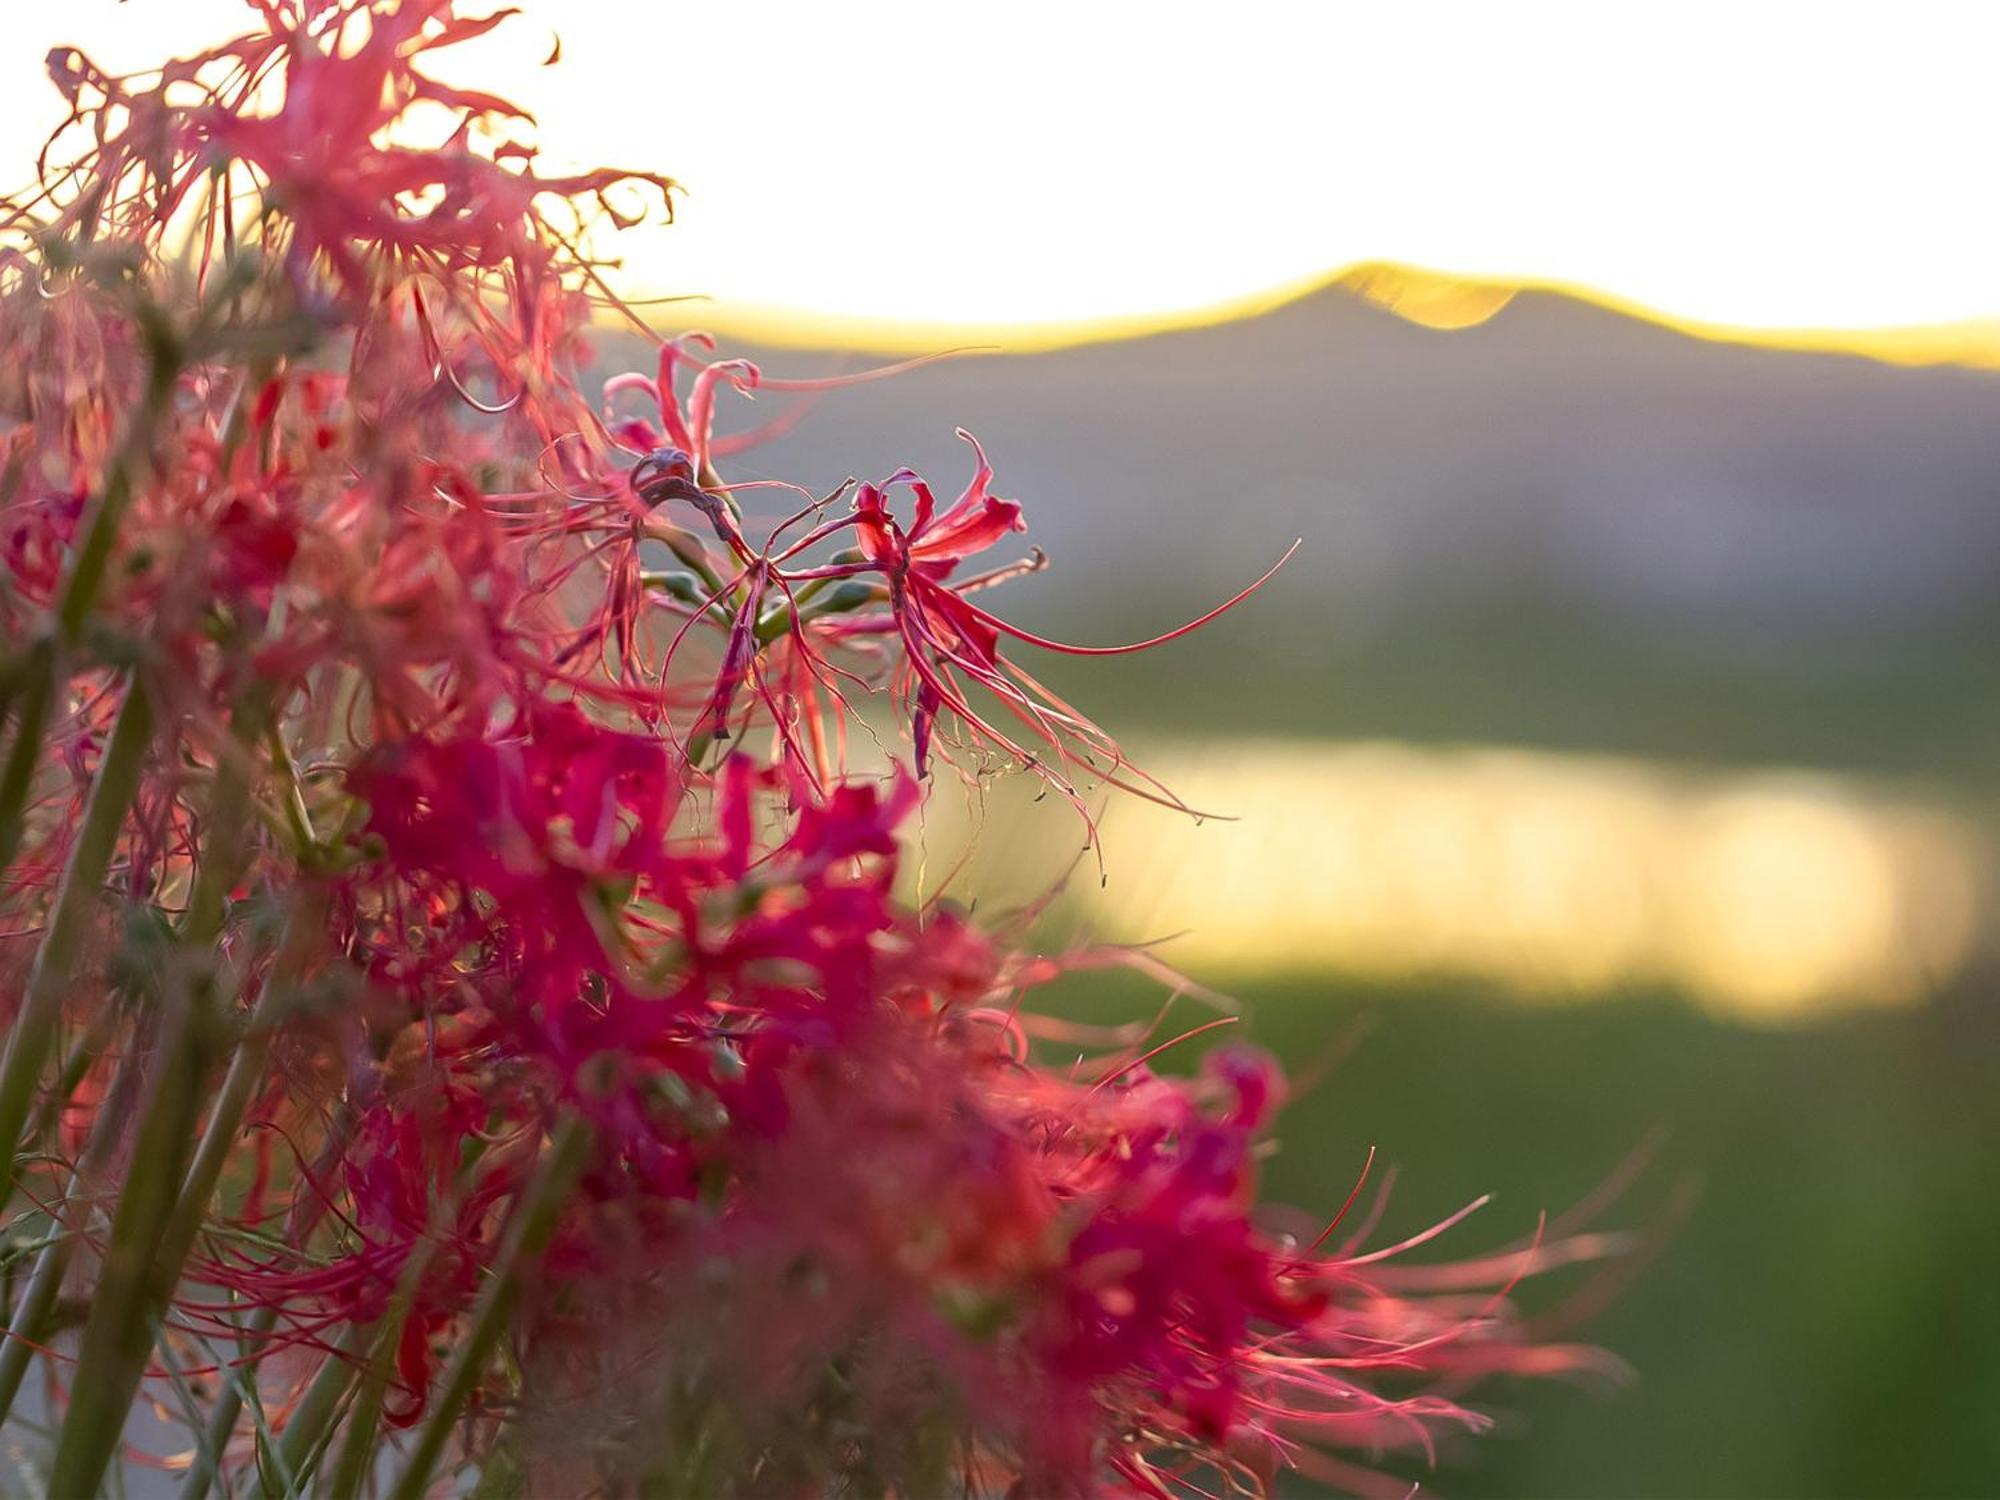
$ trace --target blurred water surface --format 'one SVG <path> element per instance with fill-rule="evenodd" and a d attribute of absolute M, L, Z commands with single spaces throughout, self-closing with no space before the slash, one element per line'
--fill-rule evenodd
<path fill-rule="evenodd" d="M 1679 990 L 1719 1013 L 1757 1022 L 1803 1022 L 1828 1009 L 1920 1003 L 1949 986 L 1990 942 L 1992 829 L 1971 803 L 1946 793 L 1828 772 L 1693 769 L 1635 759 L 1507 748 L 1249 739 L 1165 739 L 1133 753 L 1145 769 L 1205 816 L 1192 816 L 1122 795 L 1099 796 L 1103 868 L 1073 850 L 1083 820 L 1026 774 L 956 792 L 949 777 L 927 816 L 916 869 L 958 868 L 955 883 L 987 900 L 1030 900 L 1059 883 L 1057 910 L 1078 931 L 1155 950 L 1201 976 L 1225 980 L 1303 973 L 1391 980 L 1431 975 L 1478 979 L 1521 998 L 1587 998 L 1642 984 Z"/>

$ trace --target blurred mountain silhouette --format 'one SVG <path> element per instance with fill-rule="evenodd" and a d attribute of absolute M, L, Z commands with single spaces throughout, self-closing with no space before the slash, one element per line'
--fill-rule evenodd
<path fill-rule="evenodd" d="M 1337 284 L 1243 321 L 1030 354 L 970 354 L 822 397 L 791 432 L 730 465 L 731 478 L 778 476 L 828 489 L 844 474 L 878 478 L 907 462 L 952 494 L 972 465 L 953 428 L 974 430 L 1056 566 L 1010 589 L 1014 616 L 1038 627 L 1143 634 L 1177 622 L 1255 576 L 1297 536 L 1306 546 L 1251 610 L 1199 651 L 1244 655 L 1298 693 L 1364 705 L 1359 714 L 1322 719 L 1279 704 L 1277 728 L 1562 740 L 1695 754 L 1929 766 L 1925 738 L 1953 737 L 1949 760 L 1962 768 L 2000 748 L 2000 723 L 1961 700 L 1999 685 L 1982 644 L 2000 592 L 2000 373 L 1709 341 L 1554 292 L 1523 291 L 1478 326 L 1447 331 L 1416 325 Z M 1544 734 L 1533 682 L 1525 706 L 1489 725 L 1477 709 L 1367 711 L 1370 693 L 1463 698 L 1469 679 L 1542 673 L 1558 697 L 1574 652 L 1596 653 L 1577 690 L 1606 724 Z M 1732 677 L 1740 708 L 1770 724 L 1736 736 L 1702 683 L 1646 692 L 1662 653 Z M 1788 723 L 1784 694 L 1806 678 L 1827 684 L 1835 717 L 1814 742 Z M 778 374 L 863 368 L 825 353 L 727 345 Z M 736 426 L 769 418 L 789 396 L 722 404 Z M 1872 733 L 1919 749 L 1880 755 L 1858 743 Z M 1635 701 L 1606 701 L 1597 681 L 1621 680 Z M 1935 691 L 1913 707 L 1911 683 L 1933 677 Z M 1868 725 L 1887 712 L 1903 716 L 1895 735 Z M 1373 662 L 1373 683 L 1346 668 Z M 1652 712 L 1660 734 L 1630 721 Z"/>
<path fill-rule="evenodd" d="M 1699 626 L 1729 625 L 1808 640 L 1944 623 L 1985 609 L 2000 573 L 2000 374 L 1709 342 L 1551 292 L 1523 292 L 1482 325 L 1446 332 L 1409 323 L 1335 285 L 1249 321 L 1019 356 L 967 356 L 828 397 L 786 437 L 754 455 L 749 467 L 775 474 L 877 477 L 908 461 L 944 486 L 969 466 L 951 430 L 972 426 L 1065 571 L 1136 586 L 1164 576 L 1219 588 L 1304 535 L 1288 588 L 1328 591 L 1335 611 L 1403 613 L 1526 596 Z M 752 350 L 770 369 L 831 368 L 826 355 Z"/>

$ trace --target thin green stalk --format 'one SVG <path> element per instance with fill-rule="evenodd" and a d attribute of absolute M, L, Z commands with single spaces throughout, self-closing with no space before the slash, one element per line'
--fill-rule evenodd
<path fill-rule="evenodd" d="M 288 830 L 295 843 L 295 856 L 303 862 L 316 847 L 318 838 L 305 802 L 301 781 L 294 761 L 280 726 L 274 721 L 266 725 L 266 741 L 274 764 L 284 777 L 284 812 Z"/>
<path fill-rule="evenodd" d="M 269 1424 L 258 1389 L 255 1363 L 244 1363 L 240 1367 L 227 1361 L 206 1338 L 196 1335 L 195 1342 L 220 1370 L 230 1390 L 235 1396 L 237 1410 L 248 1409 L 260 1459 L 277 1462 L 276 1438 Z M 239 1330 L 239 1349 L 255 1327 L 254 1322 Z M 281 1480 L 290 1485 L 288 1476 L 280 1475 Z M 222 1443 L 218 1443 L 213 1451 L 220 1453 Z M 221 1439 L 225 1442 L 229 1434 L 225 1430 Z"/>
<path fill-rule="evenodd" d="M 194 1460 L 198 1464 L 211 1459 L 212 1455 L 207 1447 L 208 1425 L 202 1422 L 198 1401 L 190 1387 L 173 1347 L 173 1342 L 162 1325 L 156 1337 L 154 1350 L 181 1408 L 181 1415 L 189 1430 L 196 1432 L 197 1449 Z"/>
<path fill-rule="evenodd" d="M 331 1477 L 321 1486 L 321 1493 L 333 1500 L 355 1500 L 375 1465 L 381 1409 L 395 1366 L 396 1355 L 421 1282 L 434 1256 L 446 1207 L 442 1201 L 434 1204 L 430 1229 L 405 1258 L 384 1317 L 375 1325 L 378 1330 L 353 1403 L 348 1414 L 342 1447 Z M 201 1500 L 201 1496 L 183 1496 L 181 1500 Z"/>
<path fill-rule="evenodd" d="M 26 680 L 19 685 L 16 727 L 4 766 L 0 771 L 0 870 L 9 866 L 18 849 L 29 790 L 40 761 L 41 749 L 54 694 L 57 650 L 53 640 L 44 639 L 31 646 L 21 664 L 20 675 Z"/>
<path fill-rule="evenodd" d="M 318 921 L 319 903 L 313 899 L 289 915 L 276 972 L 269 977 L 240 1036 L 163 1234 L 158 1249 L 159 1273 L 169 1287 L 176 1284 L 206 1217 L 218 1182 L 238 1136 L 248 1106 L 264 1079 L 274 1019 L 295 988 L 302 963 L 301 940 Z M 213 880 L 213 891 L 199 881 L 189 904 L 186 940 L 197 947 L 211 944 L 221 921 L 221 902 L 235 865 L 234 851 L 244 843 L 242 826 L 248 815 L 248 790 L 239 769 L 218 781 L 214 803 L 218 813 L 204 847 L 211 852 L 202 875 Z M 196 1021 L 213 1033 L 220 1008 L 216 996 L 204 996 L 208 1003 L 200 1007 Z M 250 733 L 239 733 L 240 742 L 254 738 Z"/>
<path fill-rule="evenodd" d="M 590 1144 L 590 1128 L 580 1116 L 567 1115 L 553 1129 L 549 1147 L 516 1205 L 491 1278 L 476 1308 L 473 1321 L 446 1374 L 441 1391 L 396 1484 L 390 1492 L 390 1500 L 420 1500 L 449 1440 L 452 1429 L 486 1368 L 494 1347 L 504 1332 L 523 1281 L 552 1236 L 558 1216 L 584 1164 Z"/>
<path fill-rule="evenodd" d="M 184 1000 L 178 1014 L 167 1017 L 147 1101 L 134 1136 L 134 1153 L 123 1184 L 71 1383 L 71 1404 L 59 1433 L 49 1481 L 51 1495 L 83 1497 L 96 1495 L 115 1454 L 154 1340 L 156 1320 L 173 1286 L 160 1275 L 159 1242 L 180 1189 L 200 1107 L 205 1029 L 192 1004 Z"/>
<path fill-rule="evenodd" d="M 248 785 L 239 765 L 219 767 L 211 809 L 213 836 L 191 899 L 187 916 L 187 937 L 196 944 L 209 945 L 219 929 L 228 885 L 240 860 L 229 852 L 239 846 L 248 808 Z M 64 1234 L 53 1239 L 38 1256 L 22 1304 L 11 1322 L 12 1331 L 21 1335 L 0 1348 L 0 1423 L 5 1421 L 35 1351 L 31 1342 L 54 1306 L 74 1252 L 75 1238 Z M 70 1191 L 103 1171 L 120 1142 L 140 1077 L 137 1061 L 128 1059 L 98 1115 Z M 50 1116 L 74 1090 L 109 1034 L 108 1016 L 77 1048 L 42 1113 Z M 228 1116 L 225 1136 L 232 1139 L 250 1088 L 231 1074 L 237 1089 L 226 1091 L 217 1108 Z M 205 1182 L 194 1215 L 196 1226 L 221 1163 L 217 1161 L 204 1179 L 191 1173 L 190 1187 Z M 246 718 L 238 740 L 254 739 L 254 725 Z M 172 1262 L 178 1268 L 185 1251 Z M 223 1108 L 233 1102 L 233 1113 Z"/>
<path fill-rule="evenodd" d="M 55 615 L 59 641 L 66 645 L 77 641 L 101 589 L 122 520 L 133 496 L 135 478 L 152 446 L 155 429 L 170 405 L 179 366 L 178 361 L 162 357 L 164 350 L 156 346 L 150 364 L 146 398 L 111 467 L 102 491 L 85 524 L 83 541 L 71 559 Z"/>
<path fill-rule="evenodd" d="M 238 1137 L 247 1108 L 265 1078 L 265 1066 L 270 1046 L 270 1016 L 282 1004 L 281 987 L 275 976 L 266 985 L 235 1050 L 161 1238 L 158 1254 L 162 1274 L 176 1283 L 204 1223 L 220 1176 Z"/>
<path fill-rule="evenodd" d="M 116 1011 L 108 1009 L 97 1017 L 77 1043 L 70 1056 L 62 1061 L 53 1086 L 44 1093 L 26 1128 L 25 1140 L 31 1142 L 43 1140 L 55 1127 L 61 1115 L 71 1104 L 78 1089 L 116 1031 L 120 1018 Z"/>
<path fill-rule="evenodd" d="M 177 1500 L 205 1500 L 216 1474 L 216 1469 L 243 1409 L 244 1397 L 240 1379 L 226 1378 L 218 1392 L 206 1427 L 200 1439 L 190 1468 L 177 1495 Z M 258 1308 L 245 1326 L 246 1343 L 260 1341 L 276 1325 L 277 1307 L 269 1304 Z M 228 1369 L 227 1374 L 233 1378 L 236 1371 Z"/>
<path fill-rule="evenodd" d="M 373 1324 L 352 1328 L 339 1347 L 330 1351 L 282 1430 L 277 1447 L 278 1471 L 288 1477 L 289 1491 L 281 1491 L 266 1483 L 266 1496 L 303 1495 L 317 1456 L 321 1452 L 333 1420 L 359 1369 L 354 1358 L 369 1346 L 373 1332 Z"/>
<path fill-rule="evenodd" d="M 41 757 L 42 743 L 59 688 L 67 678 L 69 655 L 97 601 L 124 515 L 131 502 L 137 472 L 152 446 L 155 430 L 171 399 L 179 364 L 164 359 L 165 349 L 155 347 L 144 402 L 109 469 L 103 488 L 94 498 L 83 524 L 83 539 L 70 558 L 55 611 L 52 634 L 36 643 L 25 662 L 16 729 L 0 779 L 0 870 L 10 866 L 22 836 L 27 798 Z"/>
<path fill-rule="evenodd" d="M 179 1014 L 172 1018 L 134 1159 L 128 1171 L 77 1368 L 79 1390 L 58 1442 L 56 1471 L 95 1484 L 108 1462 L 145 1364 L 156 1317 L 177 1284 L 261 1071 L 267 1044 L 263 1028 L 254 1026 L 237 1054 L 192 1161 L 187 1152 L 200 1116 L 201 1090 L 217 1029 L 217 1015 L 235 985 L 202 971 L 226 917 L 227 893 L 243 860 L 251 801 L 245 760 L 233 755 L 218 762 L 202 855 L 182 925 L 182 942 L 193 964 Z M 247 754 L 267 716 L 255 703 L 245 703 L 234 714 L 236 749 Z M 88 1379 L 89 1400 L 80 1392 Z M 274 984 L 259 1003 L 269 1002 Z"/>
<path fill-rule="evenodd" d="M 137 677 L 131 680 L 96 777 L 27 981 L 24 999 L 9 1033 L 4 1057 L 0 1063 L 0 1175 L 0 1208 L 12 1197 L 16 1176 L 15 1159 L 47 1058 L 55 1042 L 64 998 L 74 980 L 74 969 L 90 927 L 116 841 L 136 789 L 152 731 L 151 699 Z"/>
<path fill-rule="evenodd" d="M 60 1226 L 38 1255 L 19 1306 L 15 1310 L 4 1347 L 0 1349 L 0 1424 L 4 1424 L 43 1335 L 48 1317 L 55 1306 L 78 1240 L 76 1235 L 62 1232 Z M 67 1191 L 66 1203 L 109 1167 L 119 1147 L 144 1072 L 136 1054 L 127 1057 L 97 1113 L 81 1159 Z"/>
<path fill-rule="evenodd" d="M 259 702 L 241 702 L 232 713 L 232 752 L 219 755 L 210 793 L 197 870 L 179 932 L 184 945 L 200 955 L 212 947 L 226 920 L 228 893 L 251 853 L 247 834 L 251 802 L 248 758 L 268 714 Z"/>

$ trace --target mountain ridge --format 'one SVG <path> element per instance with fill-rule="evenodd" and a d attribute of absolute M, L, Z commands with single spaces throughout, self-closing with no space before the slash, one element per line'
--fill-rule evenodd
<path fill-rule="evenodd" d="M 1252 320 L 1337 292 L 1360 298 L 1421 326 L 1442 330 L 1472 328 L 1496 316 L 1516 297 L 1557 298 L 1705 342 L 1806 353 L 1845 355 L 1896 365 L 1956 365 L 1985 370 L 2000 369 L 2000 317 L 1872 328 L 1756 327 L 1682 316 L 1616 294 L 1557 281 L 1456 273 L 1381 258 L 1356 263 L 1210 304 L 1155 313 L 1015 324 L 928 322 L 721 302 L 710 303 L 708 325 L 729 338 L 774 347 L 908 356 L 970 346 L 1018 356 L 1109 342 L 1121 342 Z"/>
<path fill-rule="evenodd" d="M 975 430 L 1058 559 L 1095 578 L 1175 577 L 1210 590 L 1258 570 L 1297 535 L 1309 543 L 1287 576 L 1328 585 L 1344 611 L 1409 613 L 1497 601 L 1559 602 L 1675 625 L 1714 619 L 1797 634 L 1836 635 L 1963 614 L 2000 594 L 2000 374 L 1961 367 L 1896 366 L 1853 355 L 1713 343 L 1552 292 L 1519 292 L 1477 325 L 1447 332 L 1415 325 L 1344 289 L 1330 288 L 1250 319 L 1033 353 L 971 354 L 823 397 L 792 431 L 751 455 L 745 474 L 832 481 L 844 473 L 879 477 L 908 462 L 945 485 L 968 467 L 955 427 Z M 778 371 L 834 369 L 823 354 L 730 346 Z"/>

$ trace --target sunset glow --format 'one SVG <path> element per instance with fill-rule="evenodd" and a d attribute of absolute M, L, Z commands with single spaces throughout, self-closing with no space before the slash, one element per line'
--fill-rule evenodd
<path fill-rule="evenodd" d="M 1853 778 L 1796 772 L 1714 773 L 1634 760 L 1502 748 L 1229 739 L 1149 746 L 1145 764 L 1198 806 L 1229 808 L 1229 817 L 1199 823 L 1135 801 L 1108 805 L 1105 841 L 1114 854 L 1107 882 L 1068 881 L 1066 907 L 1086 929 L 1123 941 L 1158 945 L 1162 958 L 1228 982 L 1279 973 L 1341 973 L 1381 979 L 1469 976 L 1526 999 L 1591 998 L 1659 985 L 1692 996 L 1719 1014 L 1767 1025 L 1808 1021 L 1844 1007 L 1914 1004 L 1946 985 L 1975 955 L 1990 876 L 1990 830 L 1948 804 L 1925 804 Z M 1028 902 L 1061 881 L 1068 852 L 1050 835 L 1061 812 L 1032 805 L 1031 782 L 1002 783 L 992 808 L 947 795 L 931 806 L 924 845 L 936 880 L 953 870 L 961 847 L 974 850 L 965 886 Z"/>
<path fill-rule="evenodd" d="M 1359 262 L 1394 261 L 1453 273 L 1583 288 L 1679 320 L 1728 329 L 1837 331 L 1963 325 L 2000 316 L 2000 208 L 1981 186 L 2000 117 L 1984 63 L 2000 45 L 2000 13 L 1925 6 L 1843 14 L 1812 6 L 1237 5 L 1224 25 L 1155 5 L 944 7 L 915 4 L 726 6 L 527 0 L 525 21 L 463 51 L 464 66 L 552 121 L 544 141 L 560 158 L 611 159 L 672 173 L 687 186 L 678 226 L 625 235 L 626 287 L 636 294 L 709 296 L 670 320 L 891 342 L 978 333 L 1014 343 L 1184 321 L 1257 306 Z M 225 35 L 248 14 L 238 0 L 85 0 L 20 17 L 0 69 L 0 121 L 19 176 L 59 106 L 40 61 L 48 46 L 75 40 L 114 67 Z M 1942 352 L 1979 352 L 1984 332 L 1960 329 Z M 566 67 L 541 67 L 558 33 Z"/>

